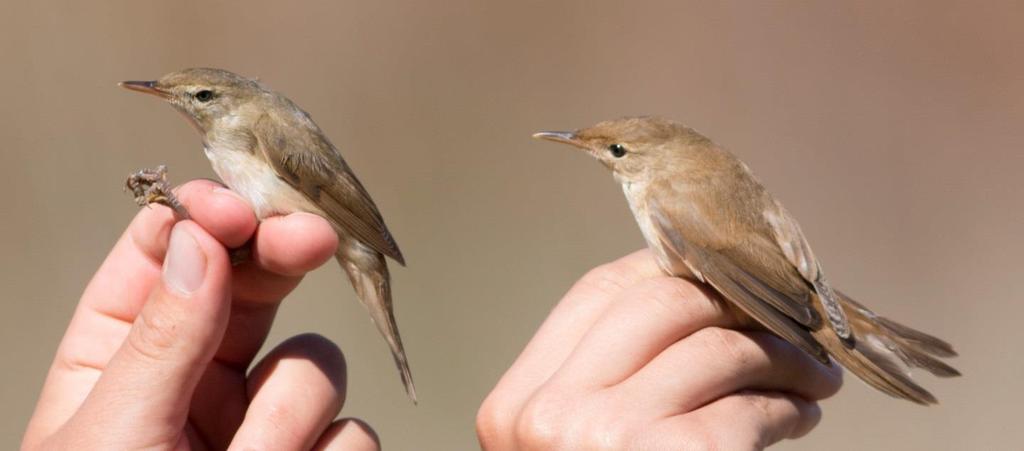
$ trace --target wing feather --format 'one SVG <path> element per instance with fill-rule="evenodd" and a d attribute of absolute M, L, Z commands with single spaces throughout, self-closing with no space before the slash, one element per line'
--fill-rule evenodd
<path fill-rule="evenodd" d="M 810 308 L 809 300 L 805 298 L 795 298 L 758 279 L 744 268 L 739 266 L 729 257 L 712 248 L 687 241 L 685 237 L 691 226 L 671 219 L 656 205 L 648 205 L 649 212 L 653 218 L 652 225 L 661 245 L 669 249 L 664 254 L 672 258 L 682 258 L 685 265 L 695 269 L 701 278 L 711 285 L 736 306 L 773 332 L 823 362 L 828 363 L 828 354 L 809 332 L 808 325 L 821 321 Z"/>
<path fill-rule="evenodd" d="M 788 271 L 789 263 L 777 264 L 763 260 L 772 258 L 783 259 L 774 244 L 764 240 L 757 240 L 753 234 L 746 240 L 736 241 L 719 236 L 719 229 L 704 223 L 702 213 L 677 209 L 675 216 L 666 214 L 666 208 L 655 201 L 647 205 L 647 211 L 652 217 L 652 224 L 665 245 L 672 249 L 665 254 L 673 255 L 686 261 L 686 265 L 702 273 L 708 272 L 700 263 L 712 264 L 718 262 L 719 269 L 750 293 L 800 324 L 812 328 L 820 324 L 820 318 L 812 307 L 809 287 L 795 271 Z M 689 237 L 710 237 L 701 242 L 695 242 Z M 702 262 L 693 261 L 702 255 L 706 256 Z"/>
<path fill-rule="evenodd" d="M 315 129 L 316 133 L 288 134 L 283 122 L 265 113 L 253 129 L 261 152 L 280 177 L 304 194 L 326 214 L 339 234 L 350 235 L 366 245 L 404 265 L 404 258 L 397 244 L 388 230 L 377 208 L 365 189 L 344 161 L 337 149 Z M 296 135 L 301 135 L 304 139 L 297 139 Z"/>
<path fill-rule="evenodd" d="M 789 261 L 804 279 L 813 286 L 823 307 L 831 327 L 847 346 L 852 346 L 854 338 L 846 313 L 839 298 L 825 278 L 824 274 L 797 222 L 778 201 L 771 199 L 764 212 L 764 217 L 771 228 L 778 246 Z"/>

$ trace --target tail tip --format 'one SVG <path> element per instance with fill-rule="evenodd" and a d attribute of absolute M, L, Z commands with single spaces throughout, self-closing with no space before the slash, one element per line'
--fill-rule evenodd
<path fill-rule="evenodd" d="M 410 381 L 406 386 L 406 391 L 408 396 L 412 402 L 414 406 L 418 404 L 418 399 L 415 387 Z"/>

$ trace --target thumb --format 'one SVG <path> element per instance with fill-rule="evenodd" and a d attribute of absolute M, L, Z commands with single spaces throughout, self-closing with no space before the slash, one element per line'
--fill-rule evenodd
<path fill-rule="evenodd" d="M 155 287 L 120 348 L 112 358 L 76 416 L 94 425 L 98 422 L 104 425 L 102 442 L 113 440 L 117 444 L 173 442 L 179 439 L 186 420 L 192 393 L 223 338 L 230 308 L 230 266 L 226 251 L 223 246 L 196 224 L 189 221 L 182 221 L 173 228 L 163 266 L 162 283 Z"/>

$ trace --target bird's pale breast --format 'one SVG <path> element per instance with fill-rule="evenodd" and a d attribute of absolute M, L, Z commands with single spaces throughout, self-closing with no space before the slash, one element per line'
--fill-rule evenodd
<path fill-rule="evenodd" d="M 667 274 L 693 280 L 703 281 L 702 277 L 698 275 L 685 261 L 681 261 L 677 256 L 669 254 L 659 234 L 647 205 L 647 184 L 638 182 L 624 182 L 622 185 L 625 196 L 648 246 L 655 255 L 660 266 Z"/>
<path fill-rule="evenodd" d="M 312 212 L 323 216 L 322 212 L 302 194 L 278 176 L 274 169 L 261 158 L 253 153 L 246 151 L 208 145 L 204 150 L 216 173 L 226 185 L 249 202 L 258 218 L 262 219 L 270 216 L 287 214 L 298 211 Z"/>

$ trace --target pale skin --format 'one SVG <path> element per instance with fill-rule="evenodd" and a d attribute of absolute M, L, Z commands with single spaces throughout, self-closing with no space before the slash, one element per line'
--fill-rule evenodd
<path fill-rule="evenodd" d="M 838 365 L 825 366 L 790 344 L 765 331 L 736 331 L 738 322 L 711 291 L 682 279 L 666 276 L 647 249 L 592 270 L 571 288 L 480 407 L 476 423 L 479 439 L 486 449 L 715 449 L 744 450 L 761 449 L 780 440 L 804 436 L 820 421 L 821 412 L 817 402 L 838 392 L 843 376 Z"/>
<path fill-rule="evenodd" d="M 210 181 L 193 181 L 176 191 L 193 218 L 176 224 L 170 209 L 162 206 L 142 208 L 86 288 L 57 352 L 21 447 L 25 450 L 68 449 L 268 449 L 287 450 L 316 449 L 379 450 L 378 438 L 370 427 L 357 419 L 335 419 L 343 407 L 347 389 L 345 360 L 339 348 L 325 338 L 311 334 L 296 336 L 278 345 L 259 362 L 253 362 L 267 335 L 280 302 L 308 272 L 331 259 L 338 243 L 336 235 L 322 218 L 302 213 L 268 219 L 258 225 L 251 208 L 238 196 Z M 231 267 L 227 252 L 253 238 L 254 261 Z"/>
<path fill-rule="evenodd" d="M 304 274 L 332 258 L 338 238 L 323 218 L 301 213 L 268 219 L 258 225 L 247 203 L 211 181 L 193 181 L 176 191 L 193 218 L 175 225 L 171 211 L 161 205 L 142 209 L 89 284 L 60 346 L 21 447 L 26 450 L 61 449 L 379 449 L 379 439 L 370 427 L 357 419 L 339 419 L 347 390 L 344 359 L 337 346 L 317 335 L 302 335 L 282 342 L 261 361 L 253 363 L 282 299 L 298 284 Z M 683 446 L 696 449 L 758 449 L 779 440 L 805 435 L 821 418 L 817 401 L 836 393 L 842 381 L 838 366 L 825 366 L 767 332 L 736 332 L 736 321 L 711 294 L 686 281 L 664 276 L 648 251 L 641 251 L 589 272 L 569 291 L 482 405 L 477 417 L 477 432 L 484 449 L 659 449 Z M 174 272 L 166 267 L 180 263 L 182 238 L 205 260 L 201 271 Z M 253 261 L 232 268 L 227 252 L 253 238 Z"/>

